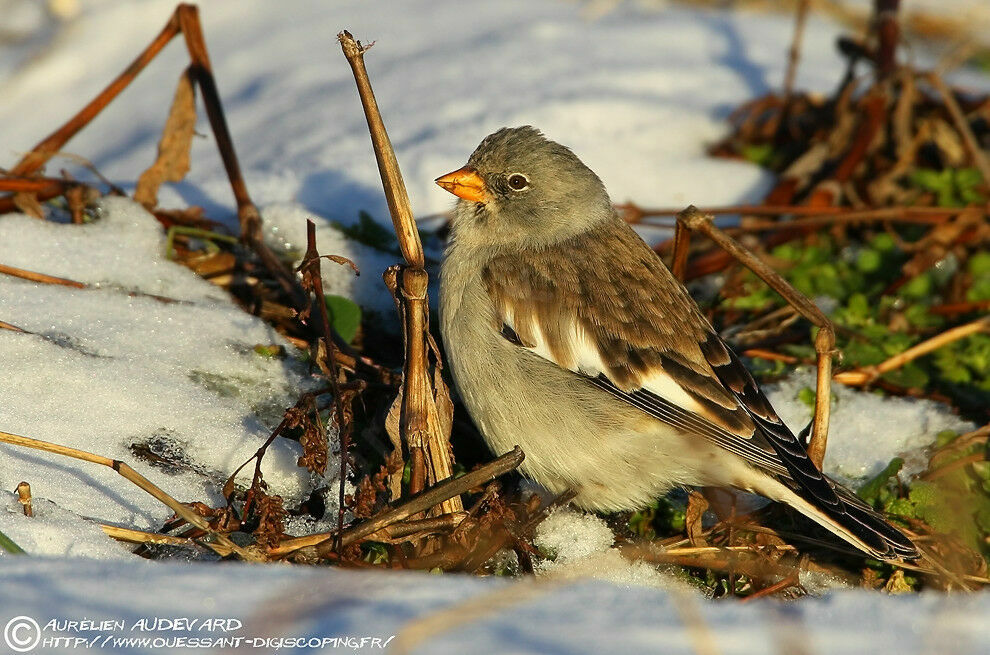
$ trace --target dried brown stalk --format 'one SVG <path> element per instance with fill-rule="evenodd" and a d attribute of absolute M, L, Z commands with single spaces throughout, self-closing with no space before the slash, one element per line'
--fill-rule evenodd
<path fill-rule="evenodd" d="M 786 577 L 800 570 L 796 567 L 773 560 L 773 556 L 779 556 L 780 551 L 793 552 L 794 548 L 790 546 L 769 546 L 691 547 L 687 548 L 665 549 L 659 548 L 650 543 L 629 543 L 618 546 L 619 552 L 627 559 L 645 561 L 656 564 L 667 564 L 729 572 L 741 573 L 758 580 L 774 580 Z"/>
<path fill-rule="evenodd" d="M 870 384 L 882 375 L 901 367 L 919 357 L 929 353 L 953 342 L 971 335 L 983 332 L 990 332 L 990 316 L 984 317 L 963 325 L 952 328 L 934 337 L 912 347 L 875 366 L 863 367 L 859 369 L 837 373 L 834 377 L 835 381 L 851 386 L 864 386 Z"/>
<path fill-rule="evenodd" d="M 31 334 L 31 333 L 17 326 L 10 323 L 4 321 L 0 321 L 0 329 L 3 329 L 20 333 Z"/>
<path fill-rule="evenodd" d="M 22 506 L 24 515 L 28 517 L 33 517 L 32 497 L 30 485 L 26 481 L 22 481 L 17 485 L 16 490 L 19 501 Z"/>
<path fill-rule="evenodd" d="M 39 283 L 61 285 L 76 288 L 87 288 L 87 285 L 73 280 L 52 276 L 6 265 L 0 263 L 0 274 L 4 274 Z"/>
<path fill-rule="evenodd" d="M 136 544 L 159 544 L 190 547 L 200 545 L 199 541 L 186 537 L 180 537 L 164 534 L 154 533 L 104 524 L 100 524 L 101 530 L 108 536 L 119 541 Z M 218 544 L 214 544 L 210 547 L 219 554 L 224 554 L 225 549 Z"/>
<path fill-rule="evenodd" d="M 767 597 L 786 590 L 793 587 L 800 587 L 800 578 L 799 573 L 795 571 L 780 581 L 763 588 L 745 597 L 739 599 L 740 604 Z"/>
<path fill-rule="evenodd" d="M 719 215 L 726 214 L 738 214 L 746 216 L 780 216 L 784 215 L 803 216 L 852 216 L 862 219 L 879 218 L 909 222 L 942 222 L 940 216 L 960 212 L 963 208 L 907 206 L 880 208 L 864 212 L 850 208 L 800 205 L 736 205 L 705 207 L 699 208 L 702 213 Z M 675 217 L 684 208 L 641 208 L 634 203 L 616 204 L 616 208 L 627 222 L 637 224 L 645 218 L 666 216 Z M 781 223 L 773 223 L 770 227 L 779 227 Z M 925 220 L 928 215 L 936 215 L 932 219 Z"/>
<path fill-rule="evenodd" d="M 940 93 L 947 109 L 957 129 L 961 135 L 975 165 L 981 173 L 986 184 L 990 186 L 990 162 L 978 142 L 956 99 L 938 73 L 930 73 L 926 78 Z"/>
<path fill-rule="evenodd" d="M 344 546 L 355 542 L 383 529 L 392 524 L 427 510 L 510 471 L 519 466 L 525 457 L 522 450 L 518 447 L 479 468 L 460 477 L 445 480 L 389 510 L 385 511 L 366 521 L 341 533 L 340 541 Z M 333 551 L 333 536 L 328 536 L 314 547 L 317 555 L 325 557 Z"/>
<path fill-rule="evenodd" d="M 929 471 L 939 467 L 942 460 L 976 444 L 981 443 L 986 443 L 990 438 L 990 423 L 975 430 L 957 437 L 945 445 L 933 452 L 929 460 Z"/>
<path fill-rule="evenodd" d="M 875 65 L 878 80 L 883 81 L 894 71 L 896 64 L 895 55 L 900 36 L 900 29 L 898 21 L 898 13 L 900 5 L 900 0 L 874 0 L 873 28 L 878 36 L 878 41 L 875 58 Z"/>
<path fill-rule="evenodd" d="M 352 70 L 366 117 L 394 228 L 407 266 L 402 270 L 398 281 L 404 321 L 405 355 L 402 395 L 401 431 L 410 455 L 412 470 L 410 492 L 415 494 L 429 483 L 434 484 L 449 477 L 452 472 L 449 438 L 450 420 L 441 416 L 437 401 L 447 396 L 445 386 L 439 376 L 434 376 L 435 385 L 431 383 L 429 374 L 427 274 L 424 268 L 425 258 L 401 173 L 375 98 L 364 62 L 366 48 L 345 30 L 338 35 L 342 50 Z M 441 514 L 460 513 L 463 509 L 459 496 L 446 499 L 437 511 Z"/>
<path fill-rule="evenodd" d="M 464 519 L 464 514 L 445 514 L 435 517 L 395 522 L 360 538 L 360 539 L 387 543 L 400 543 L 406 541 L 416 541 L 427 535 L 448 532 L 455 528 Z M 333 539 L 336 534 L 341 534 L 343 538 L 342 546 L 349 545 L 359 540 L 344 533 L 330 532 L 328 533 L 318 533 L 287 539 L 267 551 L 269 557 L 279 559 L 304 548 L 315 546 L 329 539 Z"/>
<path fill-rule="evenodd" d="M 788 64 L 783 85 L 783 92 L 785 107 L 789 102 L 793 92 L 793 85 L 800 56 L 801 46 L 810 0 L 799 0 L 796 14 L 794 31 L 788 59 Z"/>
<path fill-rule="evenodd" d="M 77 449 L 0 431 L 0 442 L 39 450 L 69 457 L 109 467 L 128 480 L 173 510 L 178 516 L 207 533 L 210 537 L 206 544 L 222 555 L 232 552 L 249 561 L 256 561 L 262 559 L 257 555 L 238 546 L 224 534 L 217 532 L 198 514 L 166 493 L 124 462 L 97 455 Z"/>
<path fill-rule="evenodd" d="M 780 361 L 789 364 L 795 364 L 800 361 L 797 357 L 762 349 L 748 349 L 742 352 L 744 356 L 772 361 Z"/>

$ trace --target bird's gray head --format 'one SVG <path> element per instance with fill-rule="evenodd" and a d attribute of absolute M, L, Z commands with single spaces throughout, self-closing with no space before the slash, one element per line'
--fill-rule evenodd
<path fill-rule="evenodd" d="M 558 242 L 585 231 L 612 215 L 610 200 L 600 179 L 566 147 L 548 139 L 538 130 L 530 126 L 503 128 L 485 138 L 470 157 L 467 166 L 436 179 L 437 184 L 461 198 L 452 227 L 454 239 L 484 242 L 496 248 L 507 246 L 538 247 Z"/>

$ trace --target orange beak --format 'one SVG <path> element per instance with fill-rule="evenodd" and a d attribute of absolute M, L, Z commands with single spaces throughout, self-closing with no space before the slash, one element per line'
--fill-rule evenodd
<path fill-rule="evenodd" d="M 485 203 L 489 201 L 490 197 L 486 188 L 484 181 L 474 168 L 467 166 L 435 179 L 436 184 L 458 197 L 470 201 L 478 203 Z"/>

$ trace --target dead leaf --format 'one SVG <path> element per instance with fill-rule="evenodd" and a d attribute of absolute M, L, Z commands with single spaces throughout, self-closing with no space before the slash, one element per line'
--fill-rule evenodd
<path fill-rule="evenodd" d="M 702 494 L 696 491 L 691 491 L 688 497 L 685 518 L 685 528 L 688 538 L 692 545 L 696 547 L 706 545 L 702 535 L 703 533 L 702 519 L 709 506 L 708 502 Z"/>
<path fill-rule="evenodd" d="M 441 434 L 449 442 L 453 421 L 454 405 L 450 396 L 449 390 L 442 377 L 439 365 L 434 368 L 434 381 L 435 401 Z"/>
<path fill-rule="evenodd" d="M 402 402 L 403 396 L 401 386 L 390 408 L 385 421 L 385 427 L 393 448 L 392 452 L 389 456 L 389 467 L 390 475 L 388 479 L 388 485 L 392 500 L 398 499 L 401 495 L 401 484 L 404 465 L 402 454 L 402 444 L 400 426 Z"/>
<path fill-rule="evenodd" d="M 902 569 L 896 569 L 884 586 L 885 591 L 891 594 L 911 593 L 914 590 L 908 584 L 905 579 L 904 572 Z"/>
<path fill-rule="evenodd" d="M 178 182 L 182 180 L 190 168 L 190 151 L 196 120 L 195 95 L 188 69 L 180 77 L 173 101 L 158 148 L 158 158 L 139 178 L 133 198 L 149 209 L 157 206 L 157 193 L 162 183 L 166 181 Z"/>

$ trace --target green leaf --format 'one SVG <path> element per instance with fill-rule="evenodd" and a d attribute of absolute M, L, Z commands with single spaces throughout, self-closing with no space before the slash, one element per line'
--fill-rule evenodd
<path fill-rule="evenodd" d="M 768 167 L 775 153 L 772 144 L 758 144 L 756 145 L 744 145 L 741 149 L 740 154 L 746 159 L 756 164 Z"/>
<path fill-rule="evenodd" d="M 899 291 L 900 295 L 911 298 L 918 299 L 926 298 L 932 293 L 933 287 L 933 279 L 930 271 L 917 275 L 901 287 Z"/>
<path fill-rule="evenodd" d="M 341 296 L 326 293 L 324 297 L 331 324 L 336 332 L 348 343 L 352 342 L 361 323 L 361 308 L 351 300 Z"/>
<path fill-rule="evenodd" d="M 950 170 L 939 171 L 929 168 L 920 168 L 912 172 L 908 180 L 917 187 L 927 191 L 937 192 L 947 190 L 951 191 L 952 185 L 952 175 Z"/>
<path fill-rule="evenodd" d="M 816 400 L 816 394 L 815 390 L 809 387 L 803 387 L 798 394 L 798 400 L 803 404 L 809 408 L 814 409 Z"/>
<path fill-rule="evenodd" d="M 975 279 L 966 293 L 966 299 L 971 302 L 976 302 L 984 300 L 990 300 L 990 275 L 981 279 Z"/>
<path fill-rule="evenodd" d="M 268 359 L 281 358 L 285 357 L 285 350 L 283 346 L 275 344 L 268 345 L 262 344 L 258 344 L 254 346 L 253 351 L 257 354 Z"/>
<path fill-rule="evenodd" d="M 889 463 L 879 474 L 862 485 L 857 492 L 857 495 L 866 502 L 871 503 L 879 497 L 880 493 L 890 480 L 896 476 L 903 466 L 904 462 L 903 458 L 895 457 Z"/>
<path fill-rule="evenodd" d="M 881 252 L 888 252 L 896 249 L 896 243 L 891 235 L 885 232 L 881 232 L 872 237 L 870 243 L 872 247 Z"/>
<path fill-rule="evenodd" d="M 960 433 L 954 430 L 948 429 L 939 432 L 936 436 L 935 443 L 936 448 L 942 448 L 950 443 L 960 436 Z"/>
<path fill-rule="evenodd" d="M 928 384 L 930 377 L 922 368 L 913 362 L 912 362 L 897 369 L 884 374 L 882 378 L 899 386 L 909 388 L 924 389 Z"/>
<path fill-rule="evenodd" d="M 361 547 L 364 552 L 363 561 L 376 565 L 388 563 L 390 558 L 387 545 L 383 543 L 370 541 L 366 541 L 361 544 Z"/>
<path fill-rule="evenodd" d="M 967 269 L 970 274 L 974 276 L 990 276 L 990 253 L 986 252 L 978 252 L 970 256 L 967 263 Z"/>
<path fill-rule="evenodd" d="M 873 272 L 879 270 L 883 261 L 879 251 L 872 249 L 861 249 L 857 255 L 856 265 L 859 270 L 863 272 Z"/>
<path fill-rule="evenodd" d="M 24 554 L 26 552 L 0 530 L 0 548 L 11 554 Z"/>
<path fill-rule="evenodd" d="M 890 514 L 907 518 L 918 518 L 916 506 L 908 499 L 900 498 L 894 498 L 885 504 L 884 511 Z"/>

